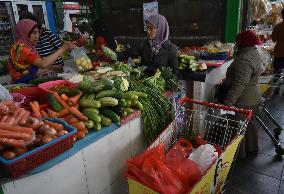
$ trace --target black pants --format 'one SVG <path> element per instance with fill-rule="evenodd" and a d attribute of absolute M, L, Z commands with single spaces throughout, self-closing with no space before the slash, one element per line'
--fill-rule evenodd
<path fill-rule="evenodd" d="M 280 69 L 284 69 L 284 57 L 274 57 L 273 68 L 274 66 L 274 73 L 277 73 Z"/>

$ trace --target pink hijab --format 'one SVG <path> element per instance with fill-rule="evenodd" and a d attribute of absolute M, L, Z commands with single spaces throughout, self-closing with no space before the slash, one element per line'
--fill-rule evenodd
<path fill-rule="evenodd" d="M 34 21 L 29 19 L 22 19 L 17 23 L 15 29 L 16 27 L 16 33 L 20 41 L 33 51 L 36 53 L 37 53 L 35 46 L 32 45 L 29 41 L 29 36 L 32 31 L 36 28 L 38 24 Z"/>

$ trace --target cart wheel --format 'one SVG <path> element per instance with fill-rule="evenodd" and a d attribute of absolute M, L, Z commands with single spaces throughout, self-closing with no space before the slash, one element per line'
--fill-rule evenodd
<path fill-rule="evenodd" d="M 276 152 L 278 157 L 282 157 L 283 154 L 284 156 L 284 149 L 280 146 L 282 145 L 277 145 L 275 146 L 275 150 Z"/>
<path fill-rule="evenodd" d="M 274 136 L 278 141 L 279 139 L 279 137 L 281 133 L 282 129 L 278 128 L 275 128 L 274 131 Z"/>

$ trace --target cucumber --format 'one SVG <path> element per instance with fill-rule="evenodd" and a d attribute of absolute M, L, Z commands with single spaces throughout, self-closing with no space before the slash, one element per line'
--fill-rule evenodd
<path fill-rule="evenodd" d="M 95 123 L 97 123 L 101 122 L 102 119 L 101 118 L 97 113 L 96 115 L 93 111 L 87 110 L 83 110 L 83 112 L 82 112 L 87 118 L 91 120 Z"/>
<path fill-rule="evenodd" d="M 80 107 L 83 108 L 99 108 L 101 107 L 101 103 L 99 101 L 90 99 L 81 99 L 79 102 Z"/>
<path fill-rule="evenodd" d="M 98 99 L 99 103 L 100 101 L 101 107 L 113 106 L 117 106 L 118 104 L 118 100 L 116 98 L 110 97 L 105 97 Z"/>
<path fill-rule="evenodd" d="M 124 98 L 124 93 L 122 91 L 116 90 L 105 90 L 107 91 L 102 91 L 96 95 L 96 99 L 99 99 L 105 97 L 112 97 L 117 99 L 121 99 Z"/>
<path fill-rule="evenodd" d="M 120 99 L 119 101 L 119 105 L 123 106 L 121 107 L 126 107 L 127 105 L 126 100 L 124 99 Z"/>
<path fill-rule="evenodd" d="M 118 123 L 120 122 L 120 118 L 118 114 L 117 114 L 113 111 L 105 108 L 101 108 L 100 111 L 101 114 L 111 119 L 113 121 L 111 122 Z"/>
<path fill-rule="evenodd" d="M 99 114 L 99 110 L 95 108 L 85 108 L 85 110 L 84 108 L 82 112 L 87 111 L 89 111 L 93 113 L 94 114 Z"/>
<path fill-rule="evenodd" d="M 134 111 L 130 108 L 124 108 L 124 110 L 126 113 L 126 115 L 128 115 L 132 113 Z"/>
<path fill-rule="evenodd" d="M 126 100 L 126 106 L 124 107 L 128 107 L 128 108 L 132 106 L 132 104 L 131 100 Z"/>
<path fill-rule="evenodd" d="M 143 111 L 143 106 L 141 102 L 137 101 L 137 102 L 135 106 L 138 110 Z"/>
<path fill-rule="evenodd" d="M 132 91 L 128 91 L 130 92 L 126 92 L 131 95 L 135 95 L 139 97 L 140 98 L 147 98 L 147 94 L 146 94 L 142 92 Z"/>
<path fill-rule="evenodd" d="M 94 84 L 94 91 L 96 94 L 102 91 L 109 90 L 113 89 L 113 85 L 112 81 L 111 81 L 107 79 L 103 79 L 96 81 Z"/>
<path fill-rule="evenodd" d="M 52 94 L 47 94 L 47 98 L 49 106 L 55 111 L 58 112 L 60 112 L 63 108 L 61 105 Z"/>
<path fill-rule="evenodd" d="M 125 94 L 124 92 L 125 99 L 130 100 L 132 100 L 136 99 L 136 95 L 132 94 L 133 93 L 126 92 Z M 138 96 L 137 95 L 137 97 L 138 97 Z"/>
<path fill-rule="evenodd" d="M 101 123 L 94 123 L 94 124 L 93 128 L 97 131 L 101 130 L 102 126 L 101 127 Z"/>
<path fill-rule="evenodd" d="M 99 115 L 101 118 L 101 125 L 105 127 L 107 127 L 111 125 L 112 123 L 111 119 L 107 117 L 103 116 L 105 115 L 100 114 Z"/>

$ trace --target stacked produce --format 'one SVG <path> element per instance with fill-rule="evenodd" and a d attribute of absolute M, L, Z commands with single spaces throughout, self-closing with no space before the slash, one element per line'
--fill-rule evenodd
<path fill-rule="evenodd" d="M 117 54 L 109 48 L 105 46 L 102 46 L 103 51 L 104 53 L 109 59 L 113 61 L 117 61 Z"/>
<path fill-rule="evenodd" d="M 102 79 L 94 83 L 90 77 L 85 76 L 83 81 L 79 83 L 80 89 L 86 93 L 81 99 L 79 103 L 83 114 L 89 118 L 90 129 L 93 125 L 96 130 L 100 130 L 102 126 L 103 127 L 109 126 L 113 123 L 120 123 L 121 117 L 126 116 L 132 113 L 134 108 L 138 109 L 142 111 L 144 106 L 139 102 L 140 98 L 146 98 L 147 96 L 143 93 L 132 91 L 127 92 L 128 90 L 129 84 L 128 80 L 122 77 L 116 77 L 112 80 L 106 79 Z"/>
<path fill-rule="evenodd" d="M 68 131 L 64 129 L 63 125 L 51 122 L 46 120 L 42 121 L 35 117 L 31 116 L 30 112 L 24 109 L 19 107 L 14 101 L 10 100 L 6 101 L 2 101 L 0 104 L 0 115 L 1 119 L 0 126 L 0 155 L 6 159 L 10 160 L 27 152 L 37 147 L 47 143 L 55 139 L 68 133 Z"/>
<path fill-rule="evenodd" d="M 206 64 L 202 63 L 197 63 L 197 59 L 196 57 L 184 54 L 180 54 L 182 55 L 179 55 L 179 69 L 182 70 L 190 70 L 194 71 L 201 70 L 206 70 L 207 68 Z"/>

